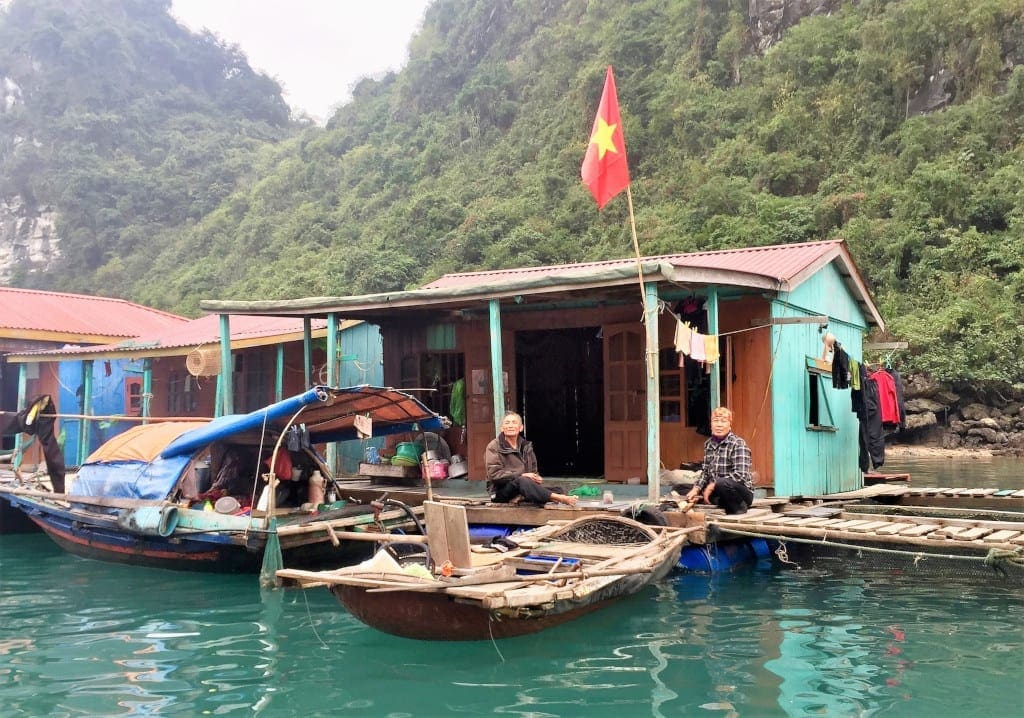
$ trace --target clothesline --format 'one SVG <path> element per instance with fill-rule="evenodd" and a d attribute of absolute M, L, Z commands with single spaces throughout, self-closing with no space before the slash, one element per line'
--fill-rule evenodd
<path fill-rule="evenodd" d="M 771 325 L 764 325 L 760 326 L 746 328 L 724 332 L 717 333 L 713 336 L 726 336 L 766 328 Z M 663 300 L 658 300 L 658 305 L 659 313 L 663 312 L 667 312 L 679 322 L 685 321 L 677 314 L 673 310 L 669 308 L 667 303 Z"/>

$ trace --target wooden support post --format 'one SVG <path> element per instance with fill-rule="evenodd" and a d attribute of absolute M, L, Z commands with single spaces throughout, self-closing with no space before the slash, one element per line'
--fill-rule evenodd
<path fill-rule="evenodd" d="M 234 413 L 232 377 L 233 369 L 229 315 L 221 314 L 220 319 L 221 363 L 220 378 L 221 410 L 219 415 L 226 415 Z"/>
<path fill-rule="evenodd" d="M 304 388 L 308 389 L 312 387 L 311 374 L 311 359 L 312 349 L 311 326 L 311 318 L 303 317 L 303 344 L 304 366 Z"/>
<path fill-rule="evenodd" d="M 339 328 L 338 315 L 332 311 L 327 317 L 327 335 L 326 339 L 327 349 L 326 367 L 327 371 L 327 385 L 331 387 L 337 387 L 339 375 Z M 336 476 L 338 472 L 338 451 L 336 442 L 330 442 L 326 448 L 326 461 L 332 476 Z"/>
<path fill-rule="evenodd" d="M 498 299 L 490 299 L 489 305 L 490 352 L 491 364 L 491 382 L 492 388 L 495 435 L 499 434 L 502 419 L 505 411 L 503 369 L 502 360 L 502 343 L 500 305 Z"/>
<path fill-rule="evenodd" d="M 646 384 L 647 444 L 647 473 L 648 499 L 652 502 L 657 502 L 660 494 L 660 395 L 658 361 L 659 336 L 658 331 L 658 291 L 656 282 L 644 282 L 646 354 Z"/>
<path fill-rule="evenodd" d="M 707 297 L 708 334 L 716 337 L 719 333 L 719 313 L 718 292 L 717 288 L 709 288 Z M 722 401 L 720 364 L 716 363 L 710 365 L 711 370 L 710 377 L 710 405 L 712 410 L 720 406 Z"/>
<path fill-rule="evenodd" d="M 93 370 L 94 364 L 93 360 L 82 360 L 82 390 L 83 414 L 85 418 L 82 418 L 79 433 L 79 441 L 77 465 L 81 466 L 90 453 L 89 447 L 91 439 L 91 416 L 93 412 L 93 403 L 92 399 L 93 387 Z"/>

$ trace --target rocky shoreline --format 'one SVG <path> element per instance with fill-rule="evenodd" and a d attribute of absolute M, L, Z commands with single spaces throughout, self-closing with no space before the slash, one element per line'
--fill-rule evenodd
<path fill-rule="evenodd" d="M 1019 391 L 1007 390 L 986 392 L 967 387 L 958 390 L 921 375 L 911 375 L 903 378 L 904 399 L 906 410 L 906 428 L 887 437 L 887 443 L 967 454 L 983 452 L 993 455 L 1024 456 L 1024 398 Z"/>

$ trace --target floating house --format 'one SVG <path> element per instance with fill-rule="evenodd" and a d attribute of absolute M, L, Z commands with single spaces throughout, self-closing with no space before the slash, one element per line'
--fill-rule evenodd
<path fill-rule="evenodd" d="M 340 386 L 382 383 L 380 334 L 375 327 L 354 320 L 339 327 L 337 346 L 347 352 L 339 357 L 337 372 L 328 378 L 325 346 L 326 322 L 250 316 L 230 318 L 229 344 L 222 349 L 221 336 L 229 318 L 206 316 L 193 320 L 183 319 L 168 328 L 107 344 L 15 352 L 6 357 L 7 367 L 21 366 L 26 374 L 50 379 L 32 385 L 33 394 L 48 393 L 56 397 L 67 465 L 78 465 L 103 442 L 146 419 L 207 419 L 229 413 L 246 413 L 300 392 L 315 384 L 333 382 Z M 359 459 L 359 446 L 346 447 L 351 456 L 340 457 L 341 465 L 355 468 Z"/>
<path fill-rule="evenodd" d="M 118 299 L 64 293 L 0 287 L 0 411 L 16 411 L 35 395 L 48 394 L 56 398 L 61 391 L 65 394 L 64 412 L 78 415 L 81 389 L 85 383 L 82 360 L 73 360 L 61 365 L 42 366 L 36 362 L 17 364 L 4 361 L 4 357 L 34 352 L 54 351 L 73 346 L 96 346 L 162 331 L 187 323 L 187 318 Z M 96 398 L 94 405 L 98 412 L 119 413 L 124 411 L 132 376 L 118 363 L 94 367 L 94 379 L 105 388 Z M 25 461 L 35 464 L 41 460 L 41 452 L 36 445 L 26 446 Z M 5 435 L 0 451 L 12 452 L 19 437 Z"/>
<path fill-rule="evenodd" d="M 357 319 L 379 326 L 383 339 L 384 385 L 425 390 L 424 403 L 456 421 L 448 437 L 468 457 L 471 479 L 484 479 L 483 453 L 506 409 L 520 412 L 539 456 L 541 474 L 648 483 L 656 497 L 661 471 L 700 461 L 712 407 L 725 404 L 735 412 L 734 430 L 751 445 L 757 485 L 772 495 L 812 495 L 859 488 L 859 420 L 852 412 L 849 390 L 834 389 L 824 338 L 831 333 L 852 358 L 861 359 L 864 334 L 885 325 L 843 240 L 817 242 L 446 275 L 420 289 L 368 295 L 269 301 L 204 301 L 201 308 L 215 314 L 319 318 L 331 323 Z M 678 336 L 693 338 L 700 336 L 700 351 L 680 352 Z"/>

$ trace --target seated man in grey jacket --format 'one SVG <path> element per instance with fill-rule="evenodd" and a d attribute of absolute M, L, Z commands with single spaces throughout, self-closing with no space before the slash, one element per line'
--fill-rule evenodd
<path fill-rule="evenodd" d="M 485 461 L 488 490 L 492 493 L 493 501 L 500 503 L 517 503 L 521 501 L 541 505 L 553 501 L 571 506 L 576 505 L 577 497 L 555 492 L 543 485 L 543 479 L 537 472 L 537 460 L 531 442 L 522 437 L 523 421 L 517 413 L 507 412 L 503 418 L 499 435 L 486 446 Z"/>

